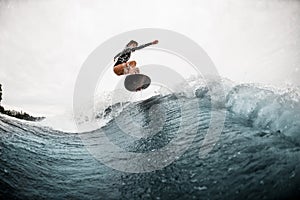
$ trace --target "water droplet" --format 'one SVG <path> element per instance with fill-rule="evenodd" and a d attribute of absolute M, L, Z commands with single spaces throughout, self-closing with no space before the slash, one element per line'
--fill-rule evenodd
<path fill-rule="evenodd" d="M 196 187 L 195 185 L 194 189 L 201 191 L 202 190 L 207 190 L 207 187 L 206 186 L 202 186 Z"/>
<path fill-rule="evenodd" d="M 295 171 L 292 171 L 291 176 L 290 174 L 290 178 L 294 178 L 296 174 Z"/>
<path fill-rule="evenodd" d="M 193 178 L 196 174 L 197 173 L 192 173 L 190 176 L 190 178 Z"/>

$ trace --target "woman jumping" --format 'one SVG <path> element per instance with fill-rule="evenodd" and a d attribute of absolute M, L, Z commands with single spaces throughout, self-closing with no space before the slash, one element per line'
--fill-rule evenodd
<path fill-rule="evenodd" d="M 158 43 L 158 40 L 156 40 L 152 42 L 138 46 L 138 44 L 136 41 L 132 40 L 126 45 L 126 46 L 124 50 L 116 55 L 114 58 L 114 61 L 118 58 L 117 62 L 114 65 L 114 70 L 115 74 L 120 75 L 130 74 L 134 74 L 139 73 L 139 69 L 140 68 L 136 67 L 136 61 L 127 61 L 130 59 L 131 53 L 132 52 L 136 51 L 134 50 L 139 50 L 148 46 L 153 45 Z"/>

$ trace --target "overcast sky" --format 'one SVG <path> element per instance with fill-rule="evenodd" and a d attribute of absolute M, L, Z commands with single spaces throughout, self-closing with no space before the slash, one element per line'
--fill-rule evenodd
<path fill-rule="evenodd" d="M 140 28 L 161 28 L 173 30 L 183 34 L 195 41 L 206 51 L 213 61 L 221 75 L 235 81 L 242 82 L 256 82 L 279 85 L 291 84 L 300 85 L 300 1 L 266 0 L 191 0 L 187 1 L 177 0 L 153 0 L 149 1 L 133 0 L 88 1 L 84 0 L 40 0 L 6 1 L 0 0 L 0 82 L 3 86 L 3 104 L 10 108 L 14 108 L 38 115 L 54 115 L 63 113 L 72 108 L 72 101 L 74 84 L 81 66 L 89 54 L 105 40 L 120 33 Z M 121 49 L 125 44 L 120 44 Z"/>

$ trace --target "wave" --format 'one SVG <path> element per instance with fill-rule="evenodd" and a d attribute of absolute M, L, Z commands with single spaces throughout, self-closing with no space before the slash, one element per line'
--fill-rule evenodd
<path fill-rule="evenodd" d="M 225 109 L 239 120 L 244 120 L 247 124 L 258 128 L 267 129 L 274 131 L 279 131 L 285 135 L 299 142 L 300 138 L 300 91 L 299 87 L 278 88 L 259 84 L 238 84 L 226 78 L 213 78 L 206 80 L 200 77 L 192 77 L 187 80 L 188 84 L 189 90 L 193 91 L 193 96 L 186 96 L 184 92 L 188 89 L 178 86 L 178 90 L 175 94 L 161 88 L 148 99 L 141 95 L 136 95 L 129 101 L 122 92 L 118 92 L 118 99 L 112 99 L 113 92 L 107 92 L 103 94 L 99 94 L 95 96 L 95 104 L 93 108 L 85 106 L 82 107 L 82 115 L 79 120 L 75 119 L 71 111 L 60 116 L 55 116 L 48 118 L 41 122 L 35 124 L 50 127 L 56 130 L 75 133 L 79 132 L 76 126 L 75 120 L 80 123 L 97 123 L 97 127 L 93 129 L 80 130 L 84 132 L 95 130 L 107 126 L 107 124 L 115 119 L 120 115 L 127 114 L 124 112 L 129 112 L 131 108 L 149 101 L 161 101 L 171 96 L 178 98 L 190 98 L 207 99 L 204 106 L 211 109 L 211 99 L 213 96 L 219 105 L 214 108 Z M 94 115 L 93 118 L 83 115 L 87 109 L 93 110 Z M 223 91 L 213 90 L 221 84 Z M 225 98 L 220 98 L 225 95 Z M 127 101 L 122 101 L 123 98 Z"/>
<path fill-rule="evenodd" d="M 280 134 L 276 134 L 278 130 L 292 138 L 298 138 L 299 126 L 299 94 L 297 88 L 285 89 L 270 88 L 251 84 L 233 84 L 223 80 L 224 90 L 224 95 L 209 89 L 204 81 L 199 79 L 191 86 L 195 96 L 186 96 L 182 93 L 178 94 L 159 94 L 147 99 L 124 103 L 120 101 L 96 110 L 95 120 L 109 120 L 98 130 L 78 134 L 66 133 L 47 128 L 24 123 L 20 120 L 15 120 L 0 115 L 0 197 L 7 199 L 131 199 L 173 199 L 177 197 L 183 199 L 201 198 L 206 199 L 286 199 L 299 191 L 300 178 L 299 159 L 300 148 L 298 144 L 292 143 Z M 95 147 L 103 138 L 100 132 L 104 131 L 109 141 L 127 151 L 133 153 L 157 152 L 175 139 L 179 130 L 188 131 L 195 130 L 197 134 L 194 138 L 182 136 L 176 145 L 187 145 L 192 138 L 193 141 L 186 152 L 169 165 L 153 172 L 132 174 L 111 169 L 93 157 L 87 149 Z M 212 112 L 220 112 L 225 109 L 228 113 L 222 133 L 218 137 L 212 150 L 203 159 L 199 157 L 210 125 Z M 142 128 L 151 126 L 155 129 L 157 124 L 152 123 L 152 116 L 158 113 L 155 109 L 163 110 L 164 123 L 161 129 L 157 129 L 157 134 L 148 134 L 144 137 L 139 135 L 135 126 L 131 126 L 133 119 Z M 187 104 L 186 111 L 183 116 L 178 106 L 178 99 Z M 214 97 L 220 104 L 215 110 L 211 111 L 211 101 Z M 110 151 L 110 145 L 103 145 L 105 150 L 97 151 L 100 155 L 106 156 L 105 151 Z M 82 136 L 91 138 L 91 143 L 83 143 Z M 218 87 L 218 82 L 210 81 L 210 88 Z M 115 157 L 111 157 L 109 163 L 123 161 Z M 147 167 L 150 162 L 140 163 L 142 167 Z M 154 165 L 156 160 L 151 160 L 150 164 Z"/>
<path fill-rule="evenodd" d="M 222 79 L 221 81 L 224 89 L 224 93 L 226 97 L 224 105 L 227 111 L 238 119 L 246 121 L 248 125 L 273 131 L 278 131 L 298 142 L 300 141 L 300 91 L 299 87 L 292 86 L 280 88 L 258 84 L 251 83 L 247 84 L 236 84 L 227 79 Z M 195 96 L 199 98 L 204 98 L 209 99 L 213 96 L 218 99 L 220 94 L 211 91 L 202 81 L 202 85 L 195 90 Z M 212 80 L 210 84 L 212 85 L 217 84 Z"/>
<path fill-rule="evenodd" d="M 211 99 L 213 96 L 219 106 L 215 108 L 225 109 L 233 116 L 240 120 L 244 120 L 247 124 L 258 128 L 267 129 L 274 131 L 279 131 L 285 135 L 290 137 L 300 142 L 300 89 L 297 87 L 277 88 L 260 84 L 237 84 L 227 78 L 205 80 L 200 77 L 193 77 L 188 79 L 190 90 L 194 91 L 194 96 L 186 96 L 184 92 L 187 89 L 178 87 L 177 93 L 166 93 L 162 90 L 161 94 L 155 95 L 147 99 L 137 99 L 130 102 L 118 102 L 105 107 L 102 105 L 101 109 L 96 110 L 96 119 L 104 122 L 101 127 L 105 126 L 117 117 L 124 112 L 129 112 L 129 109 L 124 109 L 128 106 L 131 107 L 151 101 L 156 101 L 158 102 L 171 97 L 176 98 L 195 98 L 208 100 L 205 105 L 207 108 L 211 108 Z M 223 90 L 221 92 L 216 88 L 220 86 L 220 82 Z"/>
<path fill-rule="evenodd" d="M 298 89 L 296 88 L 279 89 L 275 88 L 259 86 L 254 84 L 244 84 L 233 87 L 227 95 L 226 100 L 226 107 L 230 112 L 234 113 L 237 117 L 248 120 L 252 125 L 258 127 L 268 129 L 275 131 L 279 131 L 283 133 L 287 136 L 290 136 L 296 140 L 300 141 L 300 94 Z"/>

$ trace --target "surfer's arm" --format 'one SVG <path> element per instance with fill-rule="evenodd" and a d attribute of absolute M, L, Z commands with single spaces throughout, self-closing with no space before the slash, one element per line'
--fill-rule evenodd
<path fill-rule="evenodd" d="M 135 50 L 139 50 L 148 46 L 153 45 L 158 43 L 158 40 L 155 40 L 155 41 L 141 45 L 137 47 L 132 48 L 133 52 Z"/>

